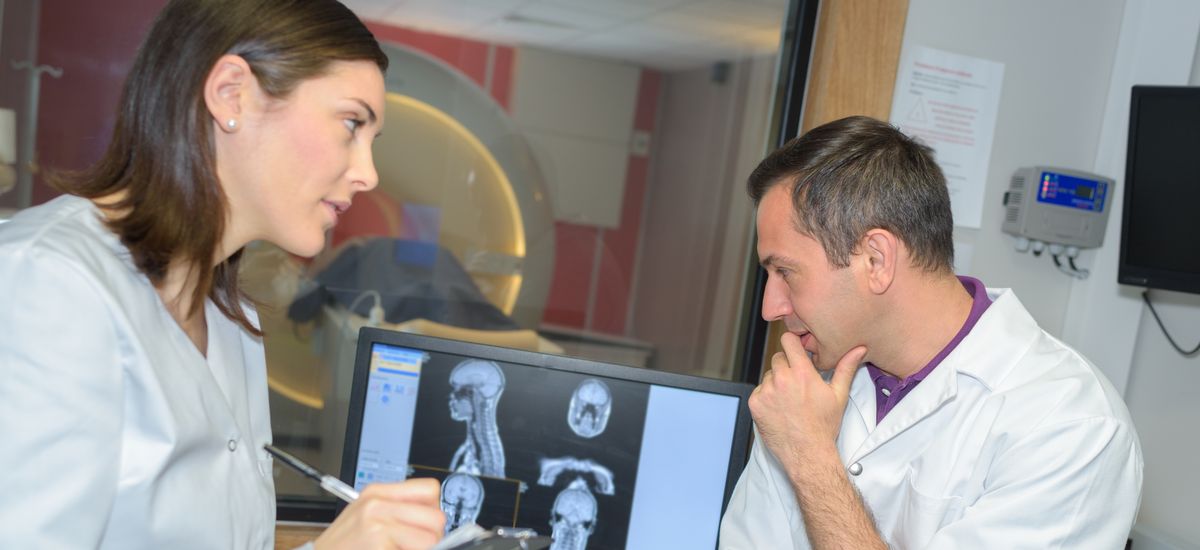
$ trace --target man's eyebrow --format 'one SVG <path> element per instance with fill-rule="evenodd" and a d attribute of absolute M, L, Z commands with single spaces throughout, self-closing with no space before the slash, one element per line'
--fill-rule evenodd
<path fill-rule="evenodd" d="M 794 258 L 782 255 L 774 254 L 769 254 L 758 262 L 765 269 L 781 266 L 791 269 L 795 269 L 798 263 Z"/>

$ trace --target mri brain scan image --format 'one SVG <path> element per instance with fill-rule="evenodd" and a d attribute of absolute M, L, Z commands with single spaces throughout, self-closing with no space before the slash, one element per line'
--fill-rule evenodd
<path fill-rule="evenodd" d="M 570 401 L 567 420 L 570 427 L 579 436 L 585 438 L 592 438 L 604 432 L 612 410 L 612 393 L 607 385 L 603 381 L 591 378 L 582 382 L 574 392 Z"/>
<path fill-rule="evenodd" d="M 598 506 L 596 500 L 583 480 L 578 478 L 559 494 L 555 500 L 550 522 L 553 542 L 550 550 L 585 550 L 588 539 L 595 529 Z"/>
<path fill-rule="evenodd" d="M 447 477 L 442 484 L 440 508 L 446 516 L 445 533 L 465 524 L 474 523 L 480 511 L 484 498 L 484 489 L 482 483 L 475 477 L 469 474 L 461 473 L 454 473 Z"/>

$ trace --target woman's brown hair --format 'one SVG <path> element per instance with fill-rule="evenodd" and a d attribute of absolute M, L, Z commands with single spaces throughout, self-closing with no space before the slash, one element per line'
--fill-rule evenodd
<path fill-rule="evenodd" d="M 135 263 L 156 287 L 162 283 L 172 259 L 184 261 L 197 282 L 188 316 L 199 312 L 207 295 L 225 315 L 255 335 L 261 335 L 241 307 L 245 297 L 237 285 L 241 250 L 211 269 L 226 223 L 228 204 L 217 177 L 211 116 L 205 104 L 203 89 L 210 70 L 221 56 L 234 53 L 247 61 L 260 86 L 273 97 L 285 98 L 300 82 L 323 75 L 333 61 L 372 61 L 384 72 L 388 62 L 373 35 L 351 11 L 336 0 L 171 0 L 158 16 L 141 46 L 123 89 L 111 141 L 104 156 L 89 169 L 55 183 L 62 191 L 92 199 L 123 192 L 123 199 L 110 206 L 126 214 L 107 223 L 131 252 Z"/>

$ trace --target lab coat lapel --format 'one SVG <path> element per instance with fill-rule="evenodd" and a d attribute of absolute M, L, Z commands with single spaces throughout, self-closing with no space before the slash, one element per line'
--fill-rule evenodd
<path fill-rule="evenodd" d="M 238 434 L 238 426 L 229 395 L 225 388 L 229 387 L 228 380 L 218 380 L 218 375 L 214 372 L 212 362 L 221 363 L 223 351 L 218 340 L 223 337 L 213 330 L 219 323 L 214 322 L 213 315 L 224 315 L 210 303 L 206 303 L 206 316 L 209 345 L 205 354 L 201 354 L 183 331 L 177 324 L 169 331 L 173 336 L 176 345 L 183 348 L 182 356 L 190 359 L 184 370 L 200 389 L 199 394 L 205 414 L 215 430 L 223 434 Z M 161 313 L 166 322 L 174 323 L 166 310 L 162 308 Z"/>
<path fill-rule="evenodd" d="M 935 412 L 958 395 L 959 375 L 971 377 L 990 389 L 1011 370 L 1024 351 L 1015 348 L 1018 342 L 1031 342 L 1039 328 L 1009 289 L 987 289 L 992 303 L 974 328 L 930 375 L 897 405 L 880 424 L 876 425 L 875 387 L 866 368 L 860 368 L 856 374 L 838 442 L 840 454 L 846 465 L 856 462 Z M 984 349 L 1014 349 L 1011 354 L 983 353 Z"/>
<path fill-rule="evenodd" d="M 944 364 L 937 368 L 894 408 L 882 422 L 874 428 L 861 444 L 850 454 L 847 463 L 858 461 L 891 439 L 902 433 L 933 413 L 957 395 L 957 369 L 951 364 Z M 867 383 L 871 391 L 870 400 L 874 400 L 874 384 L 868 378 Z M 871 414 L 875 415 L 875 408 L 871 407 Z"/>
<path fill-rule="evenodd" d="M 874 385 L 866 368 L 860 367 L 857 372 L 851 386 L 851 391 L 838 439 L 839 455 L 848 463 L 853 454 L 863 443 L 875 428 L 876 404 L 874 393 Z"/>
<path fill-rule="evenodd" d="M 250 423 L 247 390 L 248 384 L 246 378 L 249 374 L 244 366 L 252 364 L 245 359 L 245 347 L 239 325 L 227 322 L 209 322 L 209 348 L 206 361 L 212 377 L 224 399 L 224 404 L 229 416 L 235 420 L 240 431 L 248 428 Z M 209 319 L 218 319 L 214 315 L 224 315 L 209 301 Z"/>

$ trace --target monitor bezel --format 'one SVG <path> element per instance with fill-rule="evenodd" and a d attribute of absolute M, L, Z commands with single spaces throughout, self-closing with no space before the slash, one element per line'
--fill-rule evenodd
<path fill-rule="evenodd" d="M 744 383 L 621 365 L 574 357 L 541 353 L 394 331 L 364 326 L 359 333 L 355 359 L 340 479 L 349 484 L 354 484 L 370 368 L 371 350 L 376 343 L 426 351 L 474 357 L 504 363 L 519 364 L 571 373 L 611 378 L 635 382 L 736 397 L 739 401 L 721 510 L 723 516 L 735 486 L 748 460 L 752 424 L 747 401 L 755 386 Z"/>
<path fill-rule="evenodd" d="M 1200 273 L 1164 269 L 1131 263 L 1128 253 L 1130 224 L 1134 209 L 1133 193 L 1138 184 L 1134 179 L 1137 159 L 1135 153 L 1138 136 L 1139 108 L 1141 102 L 1148 97 L 1190 97 L 1200 101 L 1200 87 L 1186 86 L 1160 86 L 1136 85 L 1131 88 L 1130 112 L 1130 123 L 1127 138 L 1127 150 L 1122 212 L 1121 235 L 1118 268 L 1118 283 L 1144 287 L 1150 289 L 1159 289 L 1192 293 L 1200 293 Z"/>

